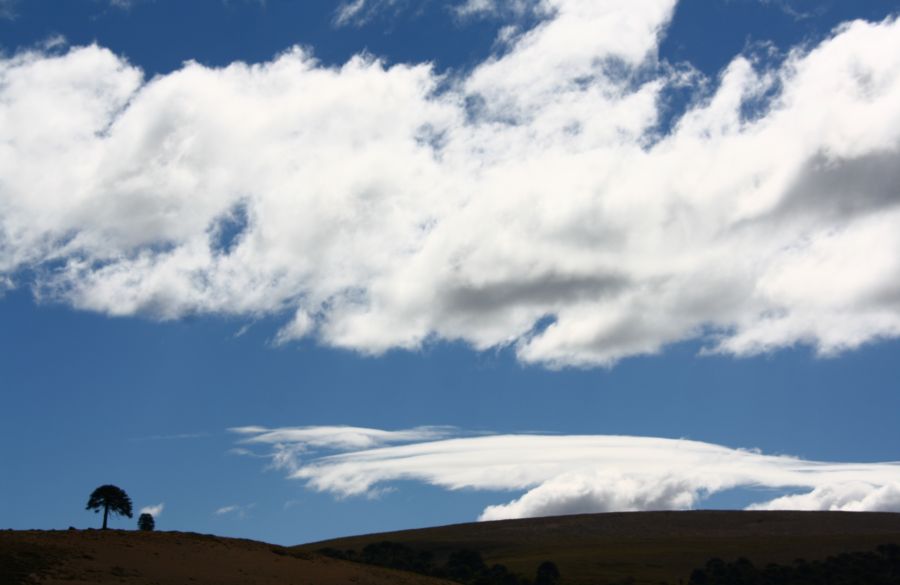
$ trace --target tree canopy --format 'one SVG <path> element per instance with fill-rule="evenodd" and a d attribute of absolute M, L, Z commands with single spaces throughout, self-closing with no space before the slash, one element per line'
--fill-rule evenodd
<path fill-rule="evenodd" d="M 132 503 L 130 498 L 125 491 L 114 485 L 102 485 L 94 490 L 91 494 L 87 504 L 86 509 L 98 512 L 103 509 L 103 520 L 102 529 L 107 529 L 108 516 L 110 512 L 116 515 L 120 515 L 132 518 Z"/>
<path fill-rule="evenodd" d="M 536 574 L 535 585 L 556 585 L 560 578 L 560 573 L 555 563 L 548 561 L 544 561 L 537 569 Z"/>

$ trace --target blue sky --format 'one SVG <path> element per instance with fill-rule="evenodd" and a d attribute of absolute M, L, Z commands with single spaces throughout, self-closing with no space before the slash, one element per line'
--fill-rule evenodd
<path fill-rule="evenodd" d="M 897 188 L 900 139 L 900 6 L 892 1 L 689 0 L 496 2 L 132 0 L 0 1 L 0 264 L 0 419 L 6 439 L 0 447 L 0 527 L 60 528 L 98 524 L 83 505 L 94 486 L 112 482 L 127 490 L 138 509 L 157 506 L 157 526 L 292 544 L 347 534 L 538 514 L 693 507 L 900 510 L 896 381 L 900 330 Z"/>

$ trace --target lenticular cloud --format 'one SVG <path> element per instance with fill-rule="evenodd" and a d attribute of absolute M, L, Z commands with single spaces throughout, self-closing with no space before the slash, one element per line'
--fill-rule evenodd
<path fill-rule="evenodd" d="M 267 429 L 248 427 L 232 430 L 244 434 L 243 445 L 272 447 L 262 453 L 310 489 L 343 497 L 376 494 L 387 484 L 398 481 L 417 481 L 451 490 L 466 489 L 521 492 L 514 500 L 486 507 L 478 519 L 491 520 L 600 512 L 692 509 L 712 494 L 737 488 L 760 489 L 760 500 L 748 509 L 795 510 L 900 511 L 900 463 L 841 463 L 808 461 L 793 457 L 771 455 L 691 440 L 624 436 L 496 435 L 466 436 L 457 429 L 441 428 L 442 439 L 429 427 L 398 431 L 383 431 L 345 427 L 307 427 L 292 429 Z M 378 437 L 370 448 L 356 448 L 346 441 L 347 436 Z M 780 494 L 771 500 L 773 490 Z"/>
<path fill-rule="evenodd" d="M 195 63 L 153 79 L 102 46 L 77 47 L 62 53 L 28 51 L 0 60 L 0 290 L 29 285 L 37 296 L 112 315 L 146 314 L 166 320 L 199 313 L 241 316 L 286 315 L 278 343 L 310 336 L 325 344 L 368 353 L 419 346 L 432 340 L 462 340 L 477 349 L 512 346 L 521 360 L 555 367 L 607 365 L 684 340 L 700 339 L 708 351 L 748 355 L 801 343 L 827 355 L 900 334 L 900 21 L 847 23 L 815 47 L 792 50 L 776 63 L 738 54 L 716 80 L 705 80 L 688 65 L 659 62 L 656 49 L 675 8 L 674 0 L 545 0 L 538 26 L 505 36 L 502 50 L 467 72 L 447 77 L 426 64 L 388 65 L 368 57 L 356 57 L 340 67 L 322 67 L 307 50 L 292 49 L 267 63 L 211 68 Z M 667 118 L 668 95 L 675 89 L 692 91 L 696 99 L 673 119 Z"/>

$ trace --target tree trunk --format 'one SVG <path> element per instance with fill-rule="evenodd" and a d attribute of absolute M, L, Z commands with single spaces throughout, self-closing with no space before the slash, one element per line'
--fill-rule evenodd
<path fill-rule="evenodd" d="M 102 529 L 105 530 L 107 529 L 107 522 L 109 506 L 108 505 L 104 505 L 104 512 Z"/>

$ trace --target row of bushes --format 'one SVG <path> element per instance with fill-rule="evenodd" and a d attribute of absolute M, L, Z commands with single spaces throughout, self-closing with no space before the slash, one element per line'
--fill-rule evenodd
<path fill-rule="evenodd" d="M 845 553 L 829 557 L 822 561 L 807 561 L 800 558 L 790 565 L 770 564 L 762 568 L 755 567 L 752 562 L 744 558 L 731 562 L 725 562 L 718 558 L 710 559 L 704 568 L 694 570 L 688 582 L 692 585 L 900 585 L 900 545 L 881 545 L 873 552 Z"/>
<path fill-rule="evenodd" d="M 468 585 L 557 585 L 560 575 L 555 563 L 544 561 L 538 568 L 533 581 L 509 571 L 505 566 L 498 564 L 487 566 L 479 552 L 466 549 L 458 550 L 449 554 L 445 563 L 438 565 L 431 551 L 417 550 L 401 543 L 386 541 L 366 545 L 359 554 L 353 550 L 342 551 L 331 548 L 320 549 L 321 553 L 331 557 L 417 573 L 451 580 Z"/>
<path fill-rule="evenodd" d="M 880 546 L 873 552 L 844 553 L 818 561 L 795 560 L 792 564 L 769 564 L 764 567 L 757 567 L 745 557 L 729 563 L 714 557 L 702 568 L 695 569 L 690 576 L 688 585 L 900 585 L 900 545 L 890 544 Z M 318 551 L 331 557 L 439 577 L 468 585 L 558 585 L 561 575 L 553 562 L 546 561 L 539 566 L 533 580 L 511 572 L 505 566 L 497 564 L 488 566 L 477 551 L 464 549 L 451 552 L 443 564 L 438 564 L 433 553 L 426 550 L 417 550 L 400 542 L 383 541 L 366 545 L 361 552 L 328 548 Z"/>

